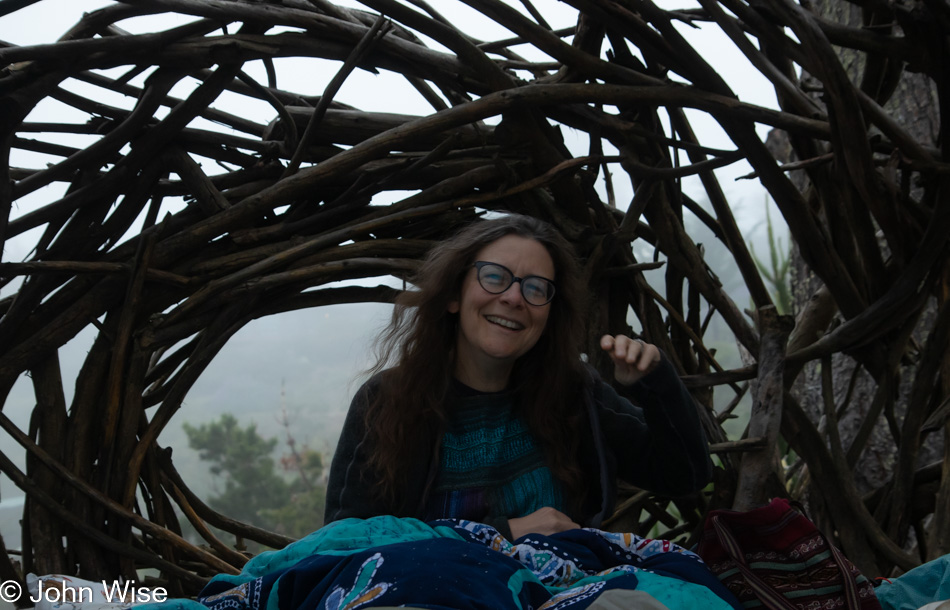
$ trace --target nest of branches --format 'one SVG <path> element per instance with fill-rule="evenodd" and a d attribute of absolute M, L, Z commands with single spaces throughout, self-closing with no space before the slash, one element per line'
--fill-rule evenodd
<path fill-rule="evenodd" d="M 613 525 L 643 532 L 662 522 L 669 537 L 694 537 L 710 507 L 749 507 L 771 495 L 790 494 L 808 501 L 814 517 L 866 574 L 888 574 L 950 551 L 950 355 L 950 267 L 950 160 L 941 118 L 949 99 L 950 5 L 944 0 L 904 3 L 874 1 L 800 4 L 787 0 L 702 0 L 692 9 L 667 10 L 648 0 L 567 0 L 573 21 L 554 28 L 532 1 L 463 0 L 468 7 L 510 33 L 506 39 L 480 40 L 422 0 L 361 0 L 361 10 L 322 0 L 127 0 L 88 14 L 60 39 L 46 45 L 0 47 L 0 150 L 9 160 L 26 150 L 52 158 L 49 164 L 0 166 L 0 245 L 35 228 L 36 245 L 27 260 L 0 262 L 0 281 L 10 295 L 0 301 L 0 403 L 22 373 L 31 376 L 37 402 L 27 431 L 0 412 L 0 426 L 24 448 L 25 468 L 0 453 L 0 470 L 26 493 L 22 568 L 108 578 L 153 566 L 182 593 L 194 592 L 212 573 L 238 571 L 247 558 L 207 526 L 278 548 L 290 540 L 219 515 L 187 488 L 158 439 L 198 377 L 233 334 L 254 318 L 329 304 L 394 300 L 398 289 L 338 282 L 384 276 L 407 279 L 431 245 L 486 211 L 514 211 L 543 218 L 560 228 L 582 256 L 593 304 L 588 316 L 591 355 L 601 332 L 624 332 L 631 309 L 646 335 L 673 359 L 699 402 L 720 468 L 713 492 L 669 500 L 632 489 Z M 748 248 L 716 169 L 744 161 L 782 213 L 809 279 L 793 320 L 775 314 L 771 291 Z M 365 111 L 334 99 L 355 69 L 399 76 L 429 105 L 413 115 Z M 718 31 L 775 90 L 776 109 L 746 102 L 720 77 L 716 53 L 693 45 L 690 28 Z M 699 223 L 713 232 L 749 290 L 754 312 L 725 291 L 687 227 Z M 286 89 L 278 67 L 294 57 L 335 62 L 319 96 Z M 97 333 L 67 405 L 57 350 L 90 325 Z M 869 489 L 859 489 L 854 476 L 873 432 L 882 433 L 892 453 L 885 476 Z M 747 355 L 746 366 L 725 368 L 705 335 L 715 315 Z M 754 404 L 742 439 L 728 439 L 721 426 L 748 392 Z M 83 114 L 85 121 L 35 122 L 30 112 L 49 99 Z M 716 122 L 735 146 L 710 147 L 690 124 L 698 117 Z M 843 366 L 868 378 L 870 400 L 861 405 L 835 374 Z M 175 26 L 132 34 L 123 22 L 170 15 Z M 190 521 L 207 543 L 195 546 L 182 538 L 179 518 Z M 860 429 L 843 435 L 839 422 L 853 410 L 862 412 Z M 236 98 L 268 110 L 247 114 L 233 110 Z M 683 191 L 686 178 L 702 186 L 706 202 Z M 5 1 L 0 18 L 36 1 Z M 638 260 L 631 245 L 648 244 L 653 260 Z M 651 285 L 644 274 L 660 266 L 664 286 Z M 917 114 L 903 112 L 900 98 L 916 99 Z M 938 458 L 921 464 L 928 441 Z M 767 145 L 760 126 L 774 130 Z M 5 577 L 15 568 L 0 559 Z"/>

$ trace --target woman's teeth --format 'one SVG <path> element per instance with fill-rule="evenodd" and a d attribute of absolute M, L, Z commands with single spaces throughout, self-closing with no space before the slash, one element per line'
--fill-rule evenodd
<path fill-rule="evenodd" d="M 519 323 L 502 318 L 494 316 L 485 316 L 488 321 L 513 330 L 519 330 L 523 328 L 523 325 L 519 324 Z"/>

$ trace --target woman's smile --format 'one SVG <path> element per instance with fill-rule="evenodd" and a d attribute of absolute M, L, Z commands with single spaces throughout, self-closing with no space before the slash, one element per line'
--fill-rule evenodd
<path fill-rule="evenodd" d="M 508 329 L 519 330 L 524 329 L 524 325 L 518 322 L 510 320 L 498 316 L 490 315 L 485 316 L 488 321 Z"/>

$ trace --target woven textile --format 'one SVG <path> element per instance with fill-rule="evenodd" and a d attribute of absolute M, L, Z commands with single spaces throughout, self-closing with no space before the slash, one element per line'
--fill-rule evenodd
<path fill-rule="evenodd" d="M 871 583 L 835 548 L 803 513 L 784 499 L 776 498 L 768 505 L 748 512 L 726 511 L 711 511 L 707 516 L 704 533 L 698 552 L 709 567 L 746 608 L 796 610 L 877 610 L 881 608 Z"/>
<path fill-rule="evenodd" d="M 441 444 L 439 473 L 426 506 L 426 520 L 447 518 L 481 521 L 500 515 L 521 517 L 546 506 L 565 511 L 561 484 L 548 469 L 543 453 L 532 435 L 518 415 L 510 392 L 482 393 L 457 384 L 447 399 L 448 420 Z"/>

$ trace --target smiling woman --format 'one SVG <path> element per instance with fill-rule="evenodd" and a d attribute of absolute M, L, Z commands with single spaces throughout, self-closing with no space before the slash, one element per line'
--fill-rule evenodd
<path fill-rule="evenodd" d="M 268 0 L 125 0 L 88 12 L 86 0 L 0 0 L 0 184 L 0 425 L 13 448 L 0 447 L 0 472 L 27 496 L 21 534 L 23 571 L 131 578 L 146 565 L 186 593 L 196 593 L 207 574 L 238 572 L 246 558 L 231 548 L 231 536 L 282 546 L 289 540 L 221 516 L 189 490 L 163 439 L 198 403 L 194 388 L 220 363 L 232 389 L 248 385 L 220 354 L 257 320 L 332 305 L 401 301 L 372 377 L 352 402 L 331 484 L 333 515 L 482 515 L 510 535 L 597 523 L 612 507 L 615 475 L 661 494 L 634 493 L 603 527 L 663 535 L 692 545 L 710 507 L 753 504 L 776 494 L 812 502 L 813 513 L 868 575 L 910 569 L 928 552 L 950 551 L 950 454 L 924 452 L 931 440 L 950 440 L 944 408 L 950 388 L 949 207 L 945 121 L 947 20 L 946 2 L 759 2 L 672 0 Z M 803 292 L 795 333 L 786 344 L 769 283 L 784 282 L 779 248 L 772 248 L 772 270 L 760 269 L 747 243 L 756 226 L 751 193 L 733 191 L 736 175 L 769 192 L 816 284 Z M 546 225 L 491 220 L 448 238 L 483 214 L 523 213 L 556 226 L 583 263 L 583 281 L 575 282 L 571 252 Z M 697 488 L 707 475 L 696 411 L 724 473 L 711 493 L 668 498 Z M 289 371 L 272 357 L 242 376 L 275 382 Z M 326 332 L 313 338 L 340 363 L 342 340 Z M 214 552 L 177 535 L 187 518 Z M 17 384 L 28 389 L 28 417 L 14 418 Z M 739 65 L 754 66 L 755 86 L 729 76 Z M 71 363 L 68 346 L 86 335 L 89 346 Z M 542 303 L 539 278 L 555 282 L 554 297 Z M 919 131 L 900 122 L 924 112 L 930 117 Z M 749 436 L 732 442 L 721 425 L 727 421 Z M 57 29 L 41 37 L 25 35 L 39 25 Z M 676 372 L 703 408 L 693 409 Z M 0 545 L 0 571 L 14 567 Z M 307 404 L 331 399 L 321 386 Z M 920 557 L 903 552 L 912 534 Z M 905 105 L 896 92 L 919 91 Z M 506 252 L 509 243 L 535 250 Z"/>
<path fill-rule="evenodd" d="M 388 332 L 382 339 L 376 376 L 364 385 L 353 400 L 330 471 L 326 520 L 383 515 L 407 516 L 428 519 L 458 518 L 487 523 L 512 540 L 530 533 L 551 534 L 582 526 L 597 526 L 612 512 L 616 476 L 644 488 L 671 494 L 693 493 L 705 485 L 711 474 L 707 445 L 695 405 L 673 369 L 655 346 L 623 336 L 604 335 L 600 346 L 614 362 L 616 380 L 637 406 L 619 395 L 582 362 L 580 331 L 584 300 L 572 247 L 549 225 L 536 219 L 515 214 L 470 225 L 432 251 L 415 277 L 418 290 L 402 295 Z M 381 370 L 394 359 L 394 367 Z"/>

